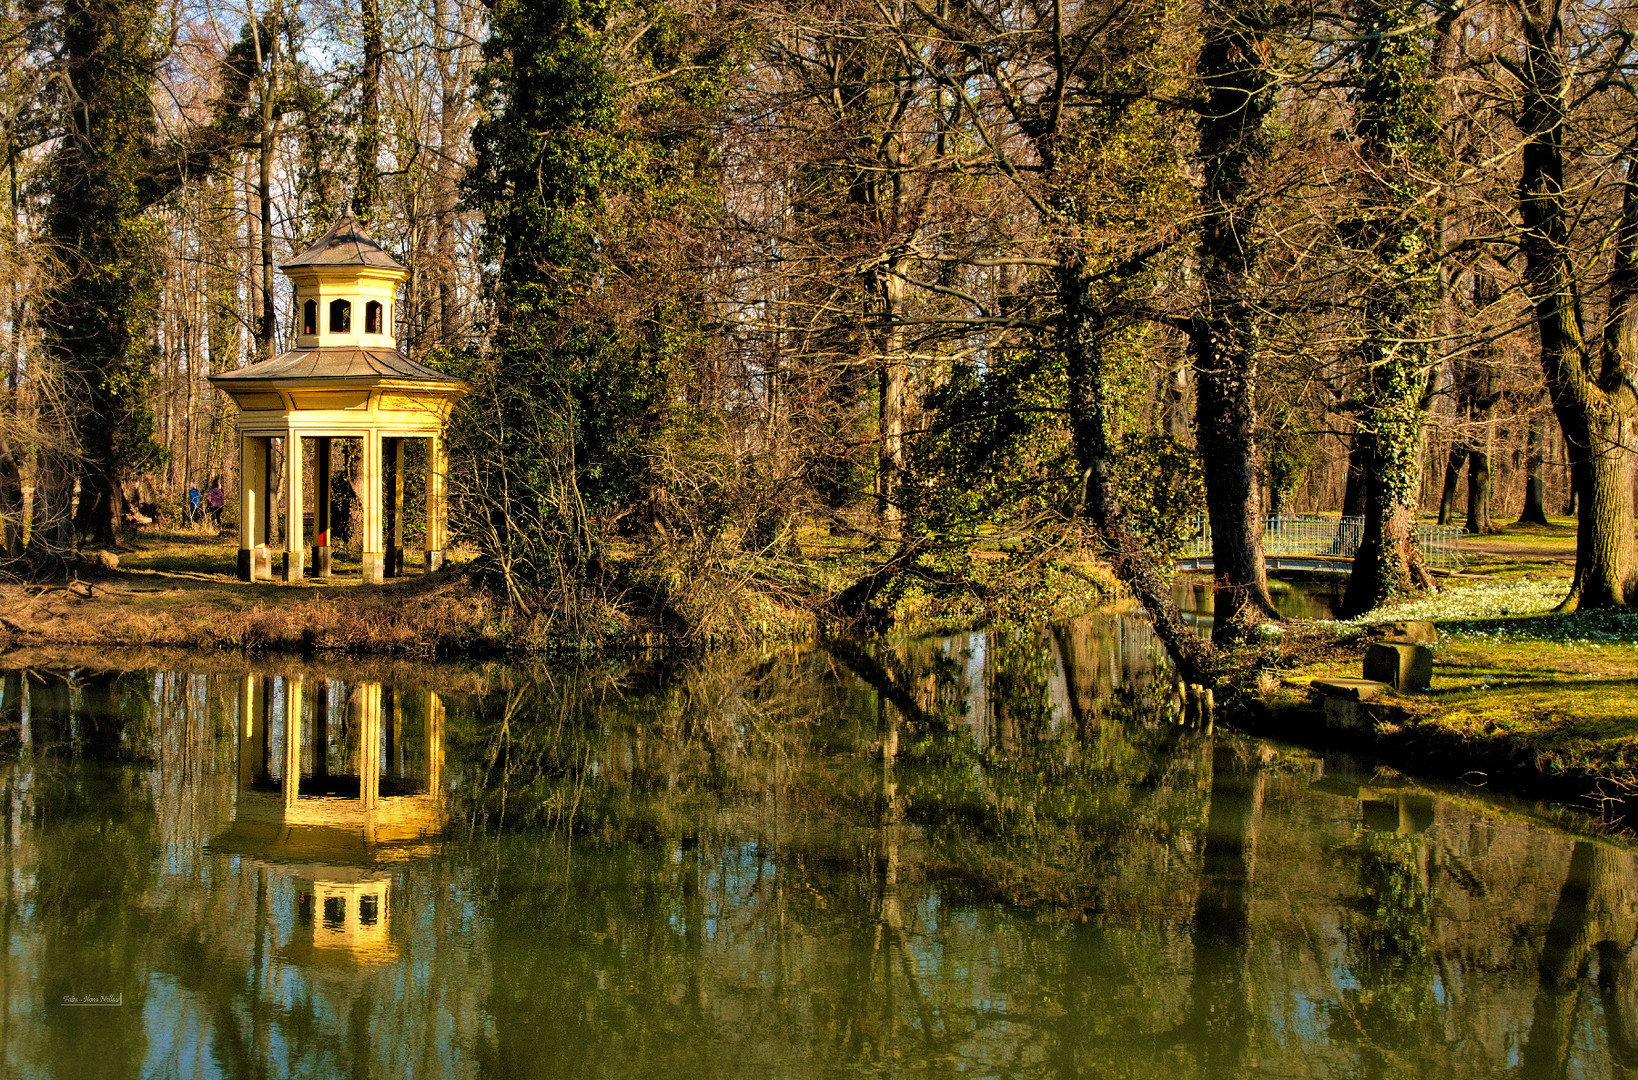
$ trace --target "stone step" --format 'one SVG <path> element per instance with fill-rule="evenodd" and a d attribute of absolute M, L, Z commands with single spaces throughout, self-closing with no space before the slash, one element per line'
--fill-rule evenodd
<path fill-rule="evenodd" d="M 1326 679 L 1314 679 L 1310 684 L 1310 690 L 1323 697 L 1351 701 L 1368 701 L 1393 688 L 1389 683 L 1371 679 L 1330 678 Z"/>

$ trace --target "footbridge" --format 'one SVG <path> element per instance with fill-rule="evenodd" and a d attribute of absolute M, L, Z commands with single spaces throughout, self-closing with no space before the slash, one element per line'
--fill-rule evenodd
<path fill-rule="evenodd" d="M 1323 515 L 1281 515 L 1266 519 L 1262 541 L 1266 567 L 1269 573 L 1285 572 L 1347 577 L 1363 534 L 1364 518 Z M 1417 537 L 1424 565 L 1434 571 L 1452 572 L 1460 569 L 1459 540 L 1464 531 L 1460 526 L 1418 524 Z M 1213 568 L 1210 523 L 1204 514 L 1196 517 L 1194 531 L 1175 567 L 1179 572 L 1210 573 Z"/>

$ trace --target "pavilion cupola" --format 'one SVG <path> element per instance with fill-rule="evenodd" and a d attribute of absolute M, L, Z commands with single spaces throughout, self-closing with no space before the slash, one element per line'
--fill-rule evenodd
<path fill-rule="evenodd" d="M 294 283 L 294 343 L 297 349 L 338 347 L 395 348 L 394 309 L 398 285 L 408 277 L 408 270 L 374 242 L 349 212 L 307 250 L 280 268 Z"/>

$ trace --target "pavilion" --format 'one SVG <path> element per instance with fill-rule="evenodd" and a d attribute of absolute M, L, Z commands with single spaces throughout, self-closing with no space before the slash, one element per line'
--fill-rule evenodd
<path fill-rule="evenodd" d="M 315 577 L 330 577 L 332 444 L 338 438 L 360 439 L 362 492 L 361 549 L 364 582 L 374 583 L 403 572 L 404 494 L 407 444 L 414 439 L 427 440 L 425 568 L 430 571 L 442 564 L 447 528 L 447 461 L 442 433 L 452 407 L 468 386 L 461 380 L 419 364 L 399 351 L 393 332 L 396 293 L 409 271 L 379 247 L 350 213 L 307 250 L 280 268 L 294 282 L 297 323 L 293 350 L 249 366 L 211 376 L 209 382 L 231 396 L 239 408 L 240 470 L 239 576 L 246 581 L 271 578 L 274 544 L 282 545 L 284 580 L 297 581 L 304 577 L 306 500 L 303 489 L 303 439 L 315 441 L 312 550 Z M 274 536 L 279 484 L 274 440 L 283 443 L 284 536 Z"/>

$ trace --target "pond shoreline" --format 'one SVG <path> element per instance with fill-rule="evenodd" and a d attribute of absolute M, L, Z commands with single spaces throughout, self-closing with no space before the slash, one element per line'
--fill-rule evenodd
<path fill-rule="evenodd" d="M 1318 751 L 1334 750 L 1367 756 L 1410 777 L 1461 786 L 1477 795 L 1496 795 L 1548 803 L 1597 820 L 1602 824 L 1627 833 L 1638 818 L 1638 790 L 1634 789 L 1629 770 L 1590 759 L 1567 767 L 1552 749 L 1521 738 L 1476 739 L 1439 722 L 1439 717 L 1400 698 L 1363 703 L 1358 727 L 1329 723 L 1322 707 L 1304 686 L 1283 686 L 1278 690 L 1256 696 L 1225 719 L 1226 725 L 1254 736 L 1273 738 Z"/>
<path fill-rule="evenodd" d="M 1253 735 L 1267 735 L 1313 749 L 1364 753 L 1408 774 L 1494 792 L 1557 801 L 1608 822 L 1638 817 L 1638 743 L 1638 650 L 1622 617 L 1554 615 L 1537 611 L 1499 618 L 1435 619 L 1441 628 L 1433 693 L 1389 696 L 1362 707 L 1358 725 L 1330 724 L 1305 684 L 1314 677 L 1358 676 L 1365 635 L 1305 620 L 1320 612 L 1296 611 L 1277 671 L 1252 672 L 1236 694 L 1219 689 L 1220 719 Z M 631 618 L 598 626 L 596 640 L 569 641 L 512 618 L 458 566 L 365 589 L 340 583 L 241 583 L 214 573 L 123 566 L 93 579 L 44 584 L 0 584 L 0 654 L 42 667 L 54 654 L 82 664 L 108 649 L 167 650 L 209 654 L 229 663 L 274 661 L 476 665 L 499 660 L 595 658 L 602 661 L 653 658 L 658 650 L 693 655 L 701 649 L 675 649 L 659 620 Z M 811 642 L 828 636 L 808 612 L 806 621 L 764 625 L 751 647 Z M 949 630 L 930 623 L 917 633 Z"/>

